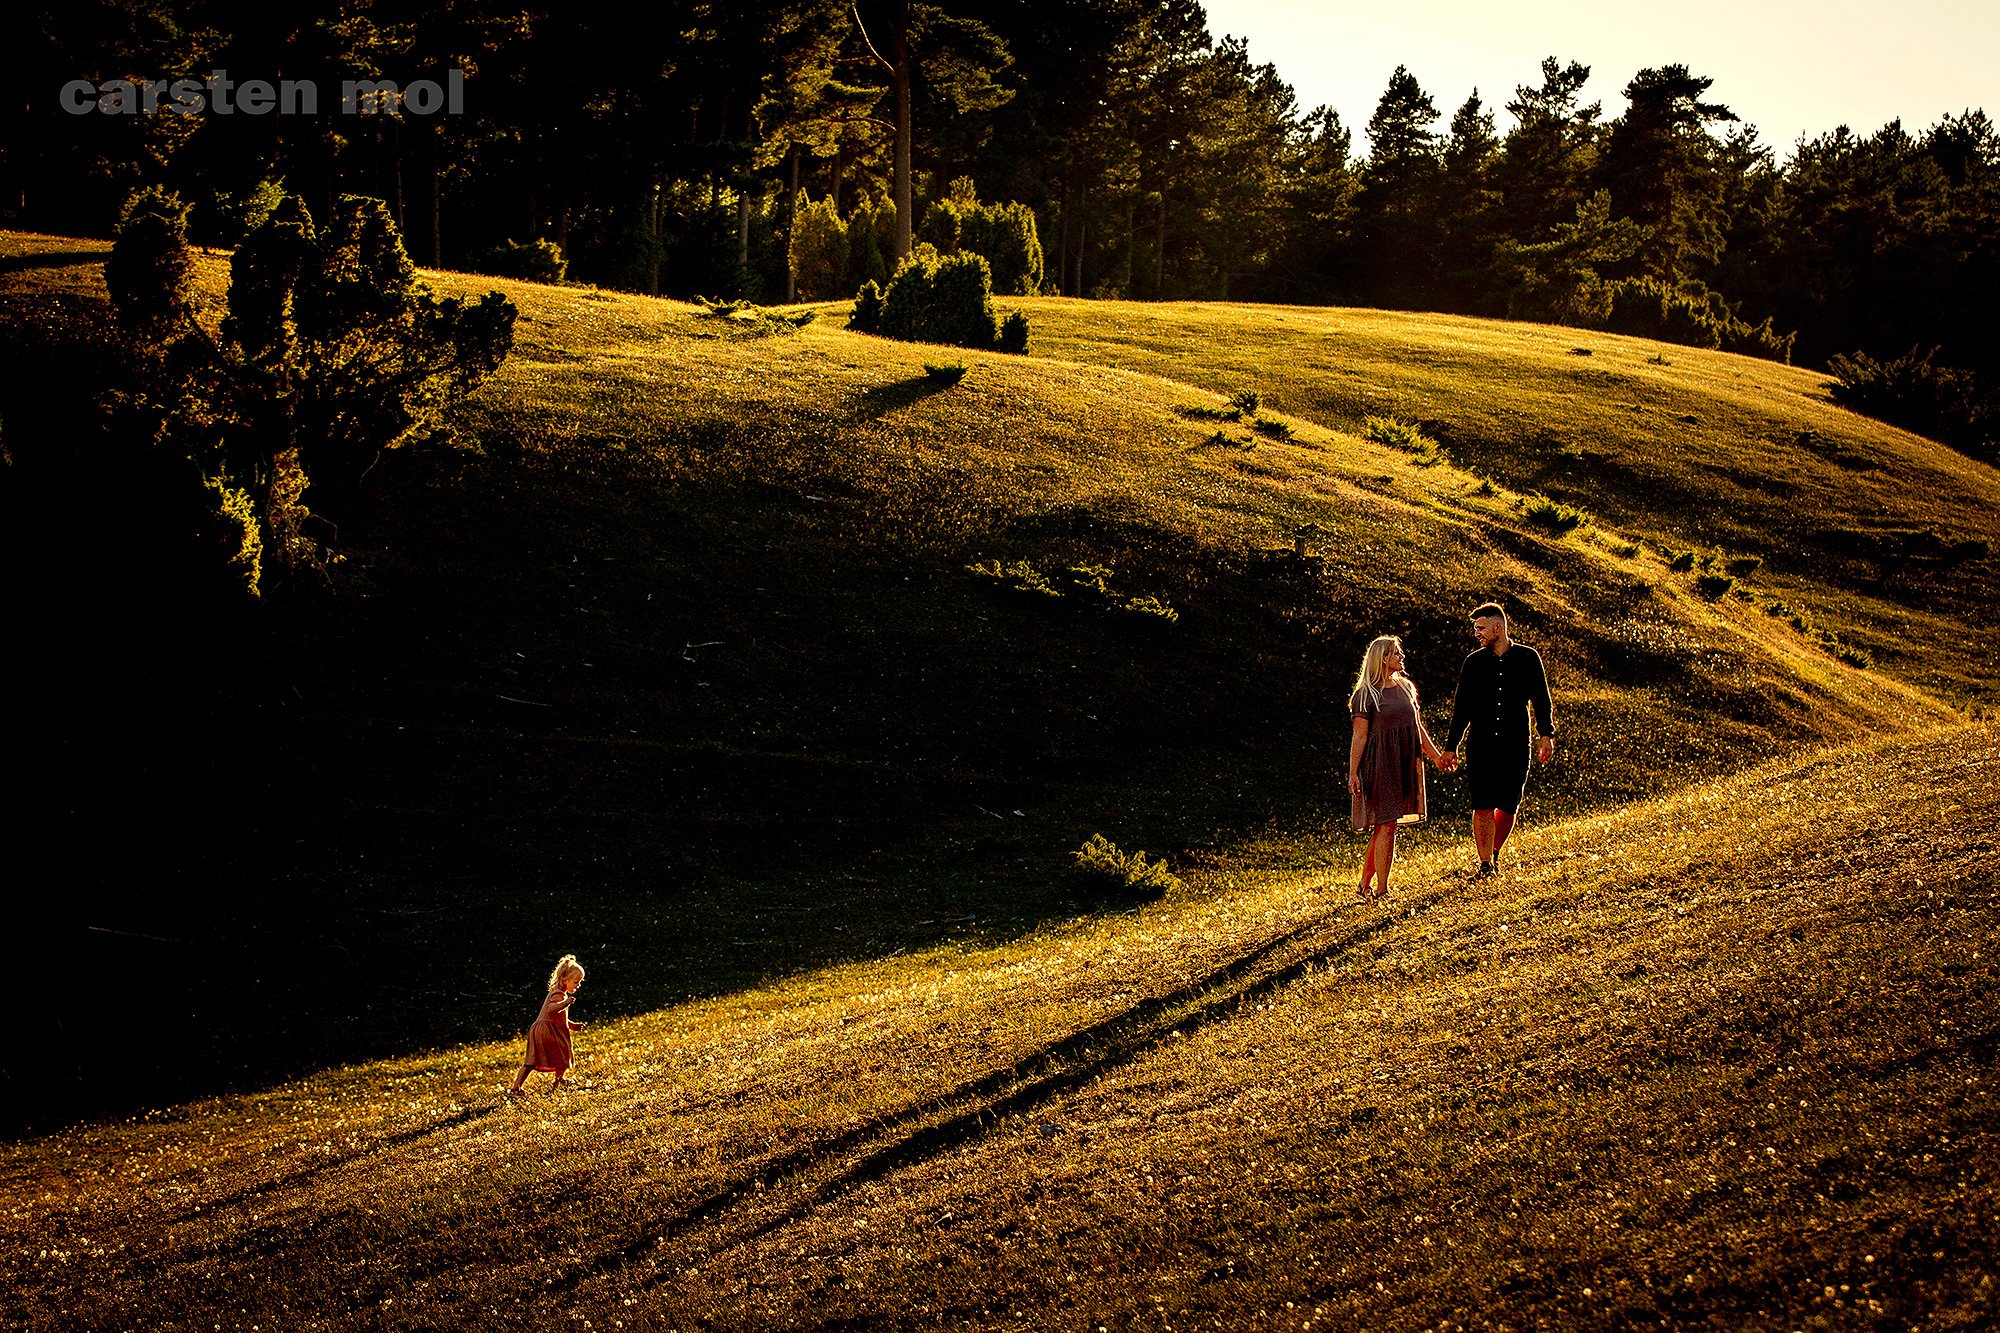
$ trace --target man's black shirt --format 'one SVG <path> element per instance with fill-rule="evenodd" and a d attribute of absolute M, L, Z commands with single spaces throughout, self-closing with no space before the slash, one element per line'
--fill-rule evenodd
<path fill-rule="evenodd" d="M 1528 714 L 1532 708 L 1537 735 L 1554 736 L 1549 689 L 1542 661 L 1535 649 L 1514 642 L 1503 657 L 1484 647 L 1465 658 L 1458 683 L 1446 749 L 1455 749 L 1467 729 L 1499 741 L 1516 741 L 1524 746 L 1528 735 Z"/>

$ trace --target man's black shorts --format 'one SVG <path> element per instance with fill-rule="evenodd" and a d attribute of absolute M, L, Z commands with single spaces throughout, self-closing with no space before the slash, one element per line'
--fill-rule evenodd
<path fill-rule="evenodd" d="M 1531 752 L 1525 742 L 1478 735 L 1468 749 L 1465 769 L 1471 808 L 1475 810 L 1503 810 L 1511 815 L 1517 811 L 1522 799 L 1529 773 Z"/>

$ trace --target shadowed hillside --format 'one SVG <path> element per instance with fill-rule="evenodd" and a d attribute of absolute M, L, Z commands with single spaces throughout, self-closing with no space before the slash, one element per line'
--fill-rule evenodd
<path fill-rule="evenodd" d="M 991 943 L 1113 904 L 1067 876 L 1069 853 L 1093 832 L 1178 861 L 1197 900 L 1249 865 L 1346 866 L 1343 699 L 1362 643 L 1376 632 L 1402 632 L 1435 720 L 1442 719 L 1470 604 L 1500 594 L 1551 664 L 1564 730 L 1560 761 L 1538 777 L 1530 816 L 1603 809 L 1810 744 L 1944 720 L 1949 711 L 1892 677 L 1843 664 L 1763 602 L 1709 597 L 1635 537 L 1712 540 L 1701 512 L 1623 533 L 1610 515 L 1563 538 L 1536 527 L 1509 486 L 1297 417 L 1229 422 L 1214 392 L 1106 366 L 967 354 L 968 378 L 947 389 L 922 369 L 938 353 L 815 324 L 798 333 L 649 298 L 433 274 L 450 291 L 504 289 L 522 310 L 516 354 L 460 413 L 458 438 L 393 454 L 370 475 L 368 504 L 336 516 L 345 563 L 325 603 L 246 616 L 182 606 L 143 489 L 100 461 L 129 446 L 89 434 L 89 347 L 102 329 L 101 245 L 11 236 L 0 281 L 0 324 L 20 374 L 5 387 L 9 585 L 27 589 L 21 697 L 39 700 L 22 744 L 43 782 L 25 809 L 36 895 L 74 967 L 46 1109 L 215 1088 L 348 1059 L 513 1033 L 553 953 L 575 947 L 592 967 L 597 1013 L 635 1013 L 801 970 L 964 938 Z M 1839 583 L 1807 584 L 1803 567 L 1781 589 L 1837 606 Z M 1443 828 L 1461 822 L 1458 787 L 1439 784 Z M 202 264 L 211 317 L 226 261 Z M 1318 528 L 1306 560 L 1288 555 L 1300 524 Z M 1466 370 L 1468 402 L 1504 387 Z"/>

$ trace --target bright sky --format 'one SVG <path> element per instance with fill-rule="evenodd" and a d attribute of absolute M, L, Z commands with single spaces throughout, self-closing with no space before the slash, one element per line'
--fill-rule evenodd
<path fill-rule="evenodd" d="M 1546 55 L 1591 67 L 1582 102 L 1602 101 L 1606 121 L 1625 110 L 1622 90 L 1639 69 L 1677 63 L 1714 80 L 1707 98 L 1731 107 L 1784 161 L 1801 135 L 1810 139 L 1844 124 L 1864 135 L 1899 117 L 1914 134 L 1947 115 L 1978 107 L 2000 121 L 2000 4 L 1990 0 L 1913 0 L 1906 4 L 1829 0 L 1603 0 L 1593 4 L 1538 0 L 1381 0 L 1360 4 L 1329 0 L 1204 0 L 1212 35 L 1247 38 L 1252 62 L 1272 64 L 1294 89 L 1302 110 L 1331 104 L 1354 134 L 1356 155 L 1366 151 L 1365 127 L 1397 64 L 1406 65 L 1440 110 L 1439 130 L 1475 87 L 1503 134 L 1513 120 L 1503 109 L 1518 84 L 1539 85 L 1539 64 Z"/>

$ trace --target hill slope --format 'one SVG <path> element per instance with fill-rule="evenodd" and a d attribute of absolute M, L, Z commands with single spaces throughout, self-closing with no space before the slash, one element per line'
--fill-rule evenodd
<path fill-rule="evenodd" d="M 1582 330 L 1439 315 L 1331 308 L 1020 300 L 1033 322 L 1035 354 L 1146 371 L 1224 393 L 1255 387 L 1277 409 L 1350 430 L 1371 413 L 1422 422 L 1457 462 L 1518 490 L 1541 491 L 1586 508 L 1637 538 L 1671 547 L 1714 545 L 1764 559 L 1758 581 L 1846 631 L 1896 673 L 1947 695 L 1992 703 L 2000 699 L 2000 652 L 1978 627 L 2000 610 L 2000 472 L 1937 444 L 1832 405 L 1822 373 L 1724 353 Z"/>
<path fill-rule="evenodd" d="M 124 443 L 88 434 L 88 349 L 102 328 L 101 244 L 10 236 L 0 277 L 0 331 L 17 368 L 0 403 L 10 454 L 7 564 L 11 586 L 50 590 L 25 628 L 26 767 L 45 776 L 23 818 L 75 980 L 56 1088 L 157 1096 L 511 1031 L 547 953 L 586 951 L 601 1012 L 622 1012 L 959 936 L 998 941 L 1106 904 L 1066 874 L 1070 852 L 1093 833 L 1179 861 L 1197 898 L 1248 865 L 1345 863 L 1344 698 L 1362 644 L 1377 632 L 1402 632 L 1434 721 L 1442 721 L 1470 604 L 1501 594 L 1551 663 L 1565 738 L 1559 763 L 1538 776 L 1530 815 L 1605 808 L 1810 744 L 1947 721 L 1951 710 L 1894 677 L 1845 665 L 1762 603 L 1711 599 L 1609 527 L 1558 538 L 1533 526 L 1506 487 L 1295 417 L 1287 440 L 1214 418 L 1219 398 L 1186 383 L 1098 365 L 973 355 L 967 380 L 947 389 L 922 369 L 940 353 L 814 325 L 795 335 L 649 298 L 432 274 L 451 291 L 503 287 L 523 310 L 516 355 L 459 415 L 463 448 L 413 447 L 375 469 L 371 505 L 335 516 L 347 562 L 330 604 L 240 625 L 187 621 L 153 570 L 157 536 L 108 502 Z M 1458 785 L 1438 784 L 1436 816 L 1449 829 L 1463 816 Z M 1302 523 L 1322 530 L 1311 559 L 1284 556 Z M 211 318 L 225 277 L 213 256 L 200 272 Z M 1468 397 L 1505 387 L 1468 373 Z"/>
<path fill-rule="evenodd" d="M 935 948 L 585 1029 L 581 1088 L 508 1106 L 497 1095 L 517 1052 L 512 1042 L 329 1072 L 255 1096 L 212 1101 L 0 1150 L 0 1269 L 27 1328 L 402 1327 L 1285 1327 L 1981 1327 L 2000 1313 L 1989 1239 L 2000 1215 L 1994 1050 L 2000 1038 L 2000 880 L 1994 855 L 2000 732 L 1981 726 L 1805 754 L 1617 812 L 1539 827 L 1504 880 L 1468 885 L 1423 855 L 1393 909 L 1345 906 L 1297 875 L 1251 876 L 1204 899 L 1062 924 L 998 945 Z"/>

